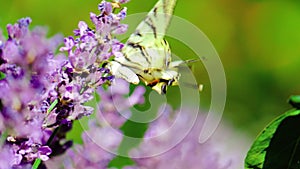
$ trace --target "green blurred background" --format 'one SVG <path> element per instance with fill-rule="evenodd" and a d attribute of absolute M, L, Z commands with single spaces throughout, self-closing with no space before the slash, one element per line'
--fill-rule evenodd
<path fill-rule="evenodd" d="M 300 80 L 299 76 L 300 68 L 300 1 L 294 0 L 226 0 L 178 0 L 175 11 L 175 15 L 183 18 L 194 24 L 206 34 L 212 42 L 219 54 L 224 66 L 228 85 L 228 96 L 224 115 L 224 119 L 235 126 L 235 128 L 243 131 L 249 134 L 252 138 L 266 125 L 274 118 L 290 108 L 287 102 L 288 97 L 293 94 L 300 94 Z M 5 1 L 1 0 L 0 11 L 0 25 L 3 30 L 7 23 L 14 23 L 17 19 L 27 16 L 31 17 L 33 21 L 31 25 L 40 25 L 47 26 L 50 32 L 49 36 L 60 32 L 66 36 L 72 35 L 73 28 L 77 28 L 78 21 L 83 20 L 89 22 L 89 12 L 97 12 L 97 6 L 100 0 L 80 0 L 66 1 L 54 0 L 50 1 L 30 0 L 17 0 Z M 195 74 L 199 83 L 204 83 L 205 89 L 201 94 L 201 105 L 204 111 L 209 107 L 210 92 L 208 76 L 200 62 L 194 65 Z M 127 4 L 124 5 L 128 7 L 128 14 L 149 11 L 157 1 L 155 0 L 132 0 Z M 183 56 L 193 58 L 197 58 L 189 48 L 174 40 L 169 39 L 171 47 L 178 56 Z"/>

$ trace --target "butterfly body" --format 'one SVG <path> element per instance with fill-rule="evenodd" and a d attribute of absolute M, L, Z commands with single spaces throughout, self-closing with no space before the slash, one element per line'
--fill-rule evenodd
<path fill-rule="evenodd" d="M 133 84 L 138 84 L 141 79 L 147 86 L 149 86 L 160 94 L 166 93 L 167 86 L 178 85 L 178 81 L 180 76 L 176 67 L 183 61 L 179 61 L 171 62 L 171 52 L 168 44 L 164 37 L 166 30 L 171 18 L 176 1 L 177 0 L 159 0 L 157 3 L 147 16 L 139 25 L 133 34 L 130 36 L 122 50 L 124 57 L 117 57 L 109 63 L 110 70 L 116 77 L 124 79 Z"/>

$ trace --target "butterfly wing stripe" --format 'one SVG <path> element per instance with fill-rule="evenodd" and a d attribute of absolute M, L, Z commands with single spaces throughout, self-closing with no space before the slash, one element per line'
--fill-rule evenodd
<path fill-rule="evenodd" d="M 127 45 L 133 48 L 139 49 L 140 52 L 144 57 L 150 66 L 151 62 L 151 57 L 150 59 L 149 55 L 146 54 L 143 46 L 142 46 L 137 43 L 127 42 Z"/>
<path fill-rule="evenodd" d="M 134 36 L 137 35 L 135 36 L 142 37 L 142 35 L 137 29 L 134 33 Z"/>
<path fill-rule="evenodd" d="M 169 67 L 169 65 L 171 61 L 171 51 L 168 43 L 164 38 L 161 43 L 163 44 L 161 45 L 165 47 L 164 53 L 166 57 L 164 57 L 163 63 L 164 62 L 166 67 Z"/>
<path fill-rule="evenodd" d="M 130 57 L 126 57 L 126 55 L 123 56 L 125 57 L 119 58 L 115 58 L 115 62 L 116 61 L 122 65 L 129 67 L 136 68 L 134 69 L 139 69 L 144 66 L 139 62 L 136 62 L 130 59 Z"/>
<path fill-rule="evenodd" d="M 140 42 L 145 42 L 142 45 L 153 42 L 155 38 L 163 38 L 172 16 L 176 2 L 176 0 L 159 0 L 154 7 L 148 14 L 144 20 L 138 25 L 135 32 L 138 32 L 134 34 L 133 34 L 129 37 L 128 41 L 135 43 Z M 151 35 L 153 31 L 154 35 L 155 33 L 154 37 L 149 36 L 150 33 Z"/>
<path fill-rule="evenodd" d="M 153 32 L 154 37 L 155 39 L 158 38 L 157 35 L 157 30 L 151 17 L 147 17 L 144 22 L 149 26 L 147 27 L 150 27 Z"/>
<path fill-rule="evenodd" d="M 168 67 L 168 65 L 171 60 L 169 53 L 170 53 L 169 47 L 167 43 L 163 39 L 165 33 L 170 21 L 172 13 L 173 13 L 173 9 L 176 3 L 176 0 L 159 0 L 143 21 L 139 24 L 134 34 L 130 36 L 123 49 L 124 53 L 126 53 L 126 57 L 131 61 L 136 63 L 136 59 L 142 60 L 143 63 L 139 64 L 138 62 L 137 64 L 142 66 L 141 69 L 146 68 L 153 67 L 156 63 L 158 68 Z M 152 58 L 157 56 L 148 55 L 147 48 L 157 48 L 157 50 L 165 50 L 165 52 L 158 52 L 162 54 L 160 58 Z M 137 46 L 138 48 L 139 52 L 141 52 L 141 56 L 144 57 L 145 61 L 141 58 L 137 58 L 135 54 L 137 52 L 133 46 Z M 160 59 L 160 63 L 158 65 L 157 63 Z M 156 59 L 155 63 L 152 61 Z M 142 46 L 143 48 L 138 47 L 138 46 Z"/>
<path fill-rule="evenodd" d="M 143 69 L 143 67 L 149 67 L 149 60 L 146 59 L 143 54 L 138 47 L 132 47 L 132 45 L 128 45 L 126 44 L 122 50 L 122 51 L 124 55 L 124 61 L 132 62 L 132 64 L 135 64 L 141 68 L 139 69 Z M 122 62 L 122 58 L 116 58 L 121 62 Z M 133 46 L 135 46 L 134 44 Z"/>

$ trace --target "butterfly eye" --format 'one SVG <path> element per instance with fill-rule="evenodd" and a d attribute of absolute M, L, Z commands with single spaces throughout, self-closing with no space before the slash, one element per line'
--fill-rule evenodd
<path fill-rule="evenodd" d="M 163 94 L 166 94 L 167 88 L 167 84 L 164 83 L 161 87 L 161 90 Z"/>
<path fill-rule="evenodd" d="M 169 86 L 173 85 L 171 84 L 176 80 L 172 79 L 168 81 L 167 84 Z"/>

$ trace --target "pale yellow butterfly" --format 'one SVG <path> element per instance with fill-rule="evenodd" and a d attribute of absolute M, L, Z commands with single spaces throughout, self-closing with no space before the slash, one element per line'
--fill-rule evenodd
<path fill-rule="evenodd" d="M 180 75 L 177 67 L 184 62 L 182 61 L 171 61 L 171 52 L 167 41 L 163 39 L 170 21 L 176 2 L 176 0 L 159 0 L 143 21 L 139 24 L 134 33 L 130 36 L 122 50 L 124 57 L 115 57 L 108 65 L 113 75 L 118 78 L 122 78 L 131 83 L 138 84 L 140 80 L 142 81 L 160 94 L 165 94 L 168 86 L 178 85 L 178 82 Z"/>

